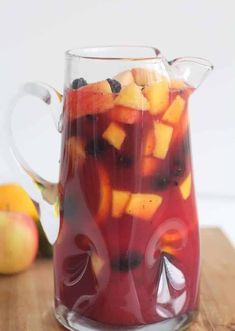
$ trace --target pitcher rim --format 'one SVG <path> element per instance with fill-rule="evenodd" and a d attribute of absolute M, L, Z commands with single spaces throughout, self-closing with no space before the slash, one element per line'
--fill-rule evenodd
<path fill-rule="evenodd" d="M 92 60 L 96 60 L 125 61 L 150 61 L 162 59 L 161 52 L 156 47 L 143 45 L 106 45 L 102 46 L 91 46 L 74 48 L 70 49 L 65 52 L 65 56 L 68 58 L 72 58 Z M 112 56 L 98 55 L 99 51 L 104 54 L 108 54 L 112 49 L 115 55 L 115 49 L 120 50 L 126 51 L 132 49 L 132 50 L 136 49 L 146 51 L 153 51 L 155 55 L 151 56 L 120 56 L 110 55 Z"/>

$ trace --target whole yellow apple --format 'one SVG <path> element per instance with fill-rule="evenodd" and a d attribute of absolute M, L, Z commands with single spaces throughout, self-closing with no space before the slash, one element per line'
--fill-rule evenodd
<path fill-rule="evenodd" d="M 34 220 L 27 215 L 13 212 L 0 212 L 0 274 L 11 274 L 20 272 L 26 269 L 34 260 L 36 256 L 38 249 L 38 233 L 37 226 Z"/>

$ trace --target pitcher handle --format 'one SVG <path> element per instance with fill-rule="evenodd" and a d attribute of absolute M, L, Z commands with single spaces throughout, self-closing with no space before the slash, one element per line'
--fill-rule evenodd
<path fill-rule="evenodd" d="M 16 106 L 20 100 L 22 98 L 26 96 L 33 96 L 38 98 L 46 104 L 51 112 L 57 130 L 60 132 L 62 103 L 62 95 L 53 88 L 43 83 L 33 82 L 28 82 L 21 86 L 15 98 L 13 99 L 8 113 L 6 126 L 8 139 L 10 150 L 14 158 L 17 162 L 30 177 L 36 185 L 41 193 L 38 203 L 40 208 L 40 218 L 44 229 L 50 242 L 54 243 L 57 238 L 59 227 L 58 189 L 58 184 L 50 182 L 34 171 L 24 158 L 17 147 L 14 138 L 12 127 L 12 117 Z M 50 226 L 58 228 L 56 230 L 50 231 L 48 227 L 49 222 L 47 220 L 52 218 L 57 222 L 51 222 Z M 47 232 L 53 232 L 53 236 L 49 233 Z"/>

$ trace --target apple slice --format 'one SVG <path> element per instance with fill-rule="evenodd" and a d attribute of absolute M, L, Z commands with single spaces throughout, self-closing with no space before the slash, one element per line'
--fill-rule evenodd
<path fill-rule="evenodd" d="M 141 166 L 141 174 L 144 176 L 151 176 L 155 174 L 158 168 L 159 160 L 157 158 L 149 156 L 147 156 L 143 158 Z"/>
<path fill-rule="evenodd" d="M 123 106 L 116 106 L 108 112 L 109 117 L 113 120 L 116 121 L 126 124 L 133 124 L 137 122 L 140 118 L 140 113 L 138 110 L 131 108 L 130 108 Z"/>
<path fill-rule="evenodd" d="M 127 204 L 129 200 L 131 193 L 127 191 L 112 190 L 112 217 L 117 218 L 121 217 L 123 214 L 125 210 Z"/>
<path fill-rule="evenodd" d="M 155 137 L 154 130 L 152 127 L 147 133 L 146 138 L 144 144 L 144 154 L 145 156 L 149 156 L 153 154 L 154 149 L 155 145 Z"/>
<path fill-rule="evenodd" d="M 161 79 L 161 77 L 156 71 L 147 69 L 145 68 L 133 68 L 132 70 L 132 74 L 134 78 L 135 83 L 140 86 L 150 85 L 151 84 Z"/>
<path fill-rule="evenodd" d="M 130 70 L 126 70 L 126 71 L 120 73 L 113 78 L 118 81 L 121 85 L 123 87 L 131 84 L 134 83 L 134 79 L 131 71 Z"/>
<path fill-rule="evenodd" d="M 98 223 L 102 223 L 106 220 L 109 215 L 110 210 L 111 206 L 111 199 L 112 191 L 109 177 L 108 173 L 105 168 L 100 164 L 98 168 L 98 170 L 100 191 L 99 197 L 100 196 L 99 200 L 99 204 L 97 212 L 96 217 Z"/>
<path fill-rule="evenodd" d="M 140 88 L 134 83 L 131 84 L 123 88 L 117 97 L 115 98 L 114 103 L 116 105 L 121 105 L 127 107 L 133 108 L 139 110 L 148 110 L 149 108 L 149 103 L 148 101 L 143 95 Z"/>
<path fill-rule="evenodd" d="M 164 114 L 162 118 L 162 119 L 170 124 L 174 125 L 178 123 L 185 108 L 185 101 L 181 96 L 177 95 L 173 101 Z"/>
<path fill-rule="evenodd" d="M 192 177 L 190 172 L 189 174 L 180 185 L 179 188 L 181 194 L 183 199 L 186 200 L 190 196 L 192 183 Z"/>
<path fill-rule="evenodd" d="M 156 141 L 153 153 L 154 156 L 161 159 L 165 159 L 167 155 L 171 141 L 173 132 L 173 128 L 163 123 L 156 121 L 154 121 L 154 127 L 155 141 Z"/>
<path fill-rule="evenodd" d="M 132 193 L 128 204 L 126 208 L 126 213 L 134 217 L 139 218 L 146 221 L 151 219 L 161 204 L 162 202 L 162 197 L 156 194 L 135 193 L 133 195 Z"/>
<path fill-rule="evenodd" d="M 125 139 L 126 135 L 126 134 L 123 128 L 114 122 L 111 122 L 107 128 L 103 133 L 102 137 L 106 140 L 107 140 L 109 144 L 113 146 L 117 149 L 120 150 L 123 143 Z"/>
<path fill-rule="evenodd" d="M 89 114 L 93 114 L 105 112 L 113 107 L 114 96 L 113 95 L 109 84 L 106 80 L 84 86 L 77 90 L 69 89 L 66 94 L 65 99 L 65 111 L 68 111 L 70 118 L 73 119 Z"/>
<path fill-rule="evenodd" d="M 161 113 L 168 107 L 169 103 L 169 86 L 168 81 L 165 79 L 163 80 L 155 83 L 151 85 L 144 88 L 144 92 L 143 92 L 145 96 L 149 101 L 150 105 L 149 111 L 154 115 L 160 114 Z"/>
<path fill-rule="evenodd" d="M 98 255 L 93 251 L 91 255 L 91 262 L 92 268 L 96 276 L 98 276 L 102 270 L 102 269 L 104 265 L 104 260 Z"/>

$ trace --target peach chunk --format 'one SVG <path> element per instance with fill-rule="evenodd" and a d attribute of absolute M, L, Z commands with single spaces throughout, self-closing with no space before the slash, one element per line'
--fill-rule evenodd
<path fill-rule="evenodd" d="M 169 103 L 169 86 L 168 81 L 165 79 L 163 80 L 155 83 L 151 85 L 144 88 L 144 92 L 143 92 L 145 96 L 149 101 L 150 105 L 149 111 L 154 115 L 161 113 L 168 107 Z"/>
<path fill-rule="evenodd" d="M 131 193 L 127 191 L 113 190 L 112 193 L 112 217 L 117 218 L 121 217 L 123 214 L 125 210 L 127 204 L 129 200 L 130 196 Z"/>
<path fill-rule="evenodd" d="M 133 83 L 134 83 L 134 79 L 131 71 L 130 70 L 126 70 L 126 71 L 120 73 L 113 78 L 118 81 L 119 81 L 122 87 L 129 85 Z"/>
<path fill-rule="evenodd" d="M 123 88 L 117 97 L 115 98 L 114 103 L 116 105 L 121 105 L 127 107 L 134 108 L 138 110 L 148 110 L 149 108 L 149 103 L 148 101 L 143 95 L 140 88 L 134 83 L 131 84 Z"/>
<path fill-rule="evenodd" d="M 154 156 L 161 159 L 165 159 L 167 155 L 171 141 L 173 132 L 173 128 L 167 125 L 157 121 L 154 121 L 154 127 L 155 141 L 156 141 L 153 153 Z"/>
<path fill-rule="evenodd" d="M 185 101 L 181 96 L 177 95 L 168 108 L 164 114 L 162 118 L 162 120 L 163 120 L 173 125 L 177 124 L 180 119 L 183 112 L 185 108 Z"/>
<path fill-rule="evenodd" d="M 107 128 L 103 133 L 102 137 L 109 142 L 109 144 L 113 146 L 117 149 L 120 150 L 123 143 L 125 139 L 126 135 L 126 134 L 123 128 L 114 122 L 111 122 Z"/>
<path fill-rule="evenodd" d="M 137 85 L 142 86 L 149 85 L 155 82 L 161 78 L 159 74 L 156 71 L 144 68 L 133 68 L 132 71 L 132 75 L 133 73 L 134 80 Z"/>
<path fill-rule="evenodd" d="M 141 168 L 141 174 L 144 176 L 151 176 L 156 173 L 158 167 L 159 161 L 159 160 L 154 157 L 148 156 L 147 156 L 143 158 Z"/>
<path fill-rule="evenodd" d="M 162 202 L 162 197 L 156 194 L 135 193 L 133 195 L 132 193 L 128 204 L 126 208 L 126 213 L 134 217 L 139 218 L 146 221 L 151 219 L 161 204 Z"/>
<path fill-rule="evenodd" d="M 65 99 L 65 108 L 68 112 L 71 119 L 75 119 L 82 116 L 89 114 L 93 114 L 105 112 L 113 107 L 114 96 L 113 95 L 109 84 L 106 80 L 84 86 L 77 90 L 70 89 L 67 93 Z"/>
<path fill-rule="evenodd" d="M 104 260 L 98 255 L 93 251 L 91 255 L 91 262 L 92 268 L 96 276 L 98 276 L 100 273 L 104 265 Z"/>
<path fill-rule="evenodd" d="M 100 194 L 98 210 L 97 211 L 96 218 L 98 223 L 101 223 L 105 221 L 109 214 L 111 206 L 111 197 L 112 191 L 109 176 L 107 170 L 101 165 L 100 164 L 98 170 L 99 178 Z"/>
<path fill-rule="evenodd" d="M 131 108 L 130 108 L 123 106 L 116 106 L 111 110 L 108 112 L 109 116 L 112 120 L 120 122 L 126 124 L 133 124 L 137 122 L 140 118 L 140 113 L 138 110 Z"/>
<path fill-rule="evenodd" d="M 190 196 L 192 183 L 192 177 L 190 172 L 189 174 L 180 185 L 179 188 L 181 194 L 183 199 L 186 200 Z"/>

